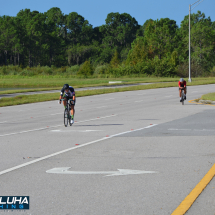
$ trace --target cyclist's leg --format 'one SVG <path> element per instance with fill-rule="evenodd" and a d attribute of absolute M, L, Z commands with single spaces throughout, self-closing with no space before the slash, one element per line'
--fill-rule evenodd
<path fill-rule="evenodd" d="M 181 98 L 182 91 L 179 87 L 179 97 Z"/>
<path fill-rule="evenodd" d="M 187 87 L 185 87 L 184 89 L 185 101 L 186 99 Z"/>
<path fill-rule="evenodd" d="M 74 109 L 74 105 L 71 105 L 71 116 L 74 116 L 75 110 Z"/>
<path fill-rule="evenodd" d="M 63 100 L 64 98 L 63 103 L 64 107 L 66 108 L 68 98 L 65 94 L 63 97 Z"/>

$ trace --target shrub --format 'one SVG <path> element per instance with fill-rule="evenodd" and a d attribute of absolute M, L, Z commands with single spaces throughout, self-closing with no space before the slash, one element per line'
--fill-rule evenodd
<path fill-rule="evenodd" d="M 106 74 L 108 69 L 108 65 L 104 64 L 105 65 L 98 65 L 95 69 L 95 73 L 94 71 L 95 75 L 97 75 Z"/>
<path fill-rule="evenodd" d="M 94 71 L 94 69 L 90 62 L 91 61 L 84 61 L 86 62 L 82 65 L 81 66 L 77 74 L 79 76 L 88 77 L 93 75 Z"/>
<path fill-rule="evenodd" d="M 66 72 L 70 75 L 76 75 L 78 71 L 80 68 L 80 66 L 78 65 L 73 65 L 75 66 L 68 67 L 66 70 Z"/>

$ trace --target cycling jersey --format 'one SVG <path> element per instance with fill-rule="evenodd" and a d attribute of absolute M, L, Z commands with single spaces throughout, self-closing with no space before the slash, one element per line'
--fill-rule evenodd
<path fill-rule="evenodd" d="M 186 87 L 186 81 L 182 82 L 179 81 L 178 84 L 179 87 Z"/>
<path fill-rule="evenodd" d="M 75 92 L 73 87 L 69 86 L 69 91 L 67 92 L 66 93 L 63 87 L 61 90 L 61 95 L 62 97 L 65 92 L 65 96 L 70 97 L 71 97 L 75 96 Z"/>

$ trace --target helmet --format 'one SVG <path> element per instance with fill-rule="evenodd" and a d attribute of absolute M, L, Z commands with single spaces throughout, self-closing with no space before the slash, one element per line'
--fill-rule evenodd
<path fill-rule="evenodd" d="M 63 89 L 65 90 L 69 89 L 69 85 L 68 84 L 64 84 Z"/>
<path fill-rule="evenodd" d="M 180 82 L 184 82 L 184 79 L 182 78 L 180 78 Z"/>

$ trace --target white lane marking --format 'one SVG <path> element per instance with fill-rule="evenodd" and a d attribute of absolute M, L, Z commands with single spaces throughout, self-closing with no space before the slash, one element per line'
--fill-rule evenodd
<path fill-rule="evenodd" d="M 14 167 L 4 170 L 0 172 L 0 175 L 2 175 L 4 174 L 20 168 L 33 164 L 46 159 L 63 153 L 79 148 L 90 145 L 94 143 L 96 143 L 100 142 L 104 140 L 110 139 L 114 137 L 119 136 L 126 133 L 130 133 L 133 132 L 150 128 L 157 125 L 152 125 L 150 126 L 149 126 L 142 128 L 130 131 L 120 133 L 106 137 L 93 141 L 77 146 L 60 151 L 43 157 L 39 158 L 29 162 L 23 163 L 25 164 L 18 165 Z"/>
<path fill-rule="evenodd" d="M 164 96 L 167 97 L 172 97 L 174 95 L 170 95 L 168 96 Z"/>
<path fill-rule="evenodd" d="M 115 98 L 107 98 L 109 99 L 104 99 L 107 100 L 111 100 Z"/>
<path fill-rule="evenodd" d="M 103 130 L 51 130 L 51 132 L 90 132 L 101 131 Z"/>
<path fill-rule="evenodd" d="M 29 110 L 33 110 L 31 109 L 25 109 L 23 110 L 19 110 L 18 112 L 28 111 Z"/>
<path fill-rule="evenodd" d="M 2 121 L 4 122 L 0 122 L 0 124 L 3 123 L 8 122 L 6 121 Z"/>
<path fill-rule="evenodd" d="M 51 128 L 55 128 L 58 127 L 63 126 L 62 123 L 61 125 L 51 126 L 50 126 L 43 128 L 36 129 L 24 131 L 12 133 L 0 135 L 0 137 L 19 134 L 30 132 L 36 131 L 43 130 Z M 88 120 L 80 121 L 75 123 L 75 124 L 85 122 L 97 120 L 116 116 L 118 115 L 111 115 L 109 116 L 101 117 Z"/>
<path fill-rule="evenodd" d="M 144 174 L 148 174 L 157 173 L 159 172 L 151 171 L 136 170 L 124 169 L 118 169 L 118 171 L 94 171 L 96 172 L 88 171 L 67 171 L 72 167 L 63 167 L 59 168 L 54 168 L 46 171 L 46 173 L 69 174 L 79 174 L 83 175 L 101 174 L 105 174 L 107 176 L 112 176 L 127 175 Z"/>
<path fill-rule="evenodd" d="M 42 130 L 48 129 L 50 127 L 45 127 L 47 128 L 42 128 L 30 130 L 24 131 L 13 133 L 6 134 L 2 135 L 0 135 L 0 137 L 12 135 L 25 133 L 30 132 Z"/>
<path fill-rule="evenodd" d="M 99 107 L 95 107 L 99 109 L 99 108 L 103 108 L 108 106 L 103 106 Z"/>
<path fill-rule="evenodd" d="M 56 115 L 63 114 L 62 111 L 61 113 L 49 114 L 52 115 Z"/>
<path fill-rule="evenodd" d="M 193 129 L 168 129 L 168 130 L 181 131 L 191 131 Z"/>
<path fill-rule="evenodd" d="M 136 131 L 138 131 L 150 128 L 155 126 L 158 124 L 153 124 L 155 125 L 151 125 L 143 128 L 137 129 L 130 131 L 128 131 L 120 133 L 113 135 L 108 136 L 110 137 L 110 138 L 124 134 L 129 133 Z"/>
<path fill-rule="evenodd" d="M 137 102 L 143 102 L 145 100 L 141 100 L 139 101 L 134 101 Z"/>
<path fill-rule="evenodd" d="M 113 115 L 102 117 L 91 119 L 89 120 L 79 121 L 75 123 L 80 123 L 84 122 L 93 121 L 95 120 L 107 118 L 117 116 L 117 114 L 116 114 L 114 115 Z M 62 126 L 62 125 L 61 124 L 61 126 Z"/>
<path fill-rule="evenodd" d="M 169 129 L 167 130 L 171 130 L 184 131 L 215 131 L 214 129 Z"/>

